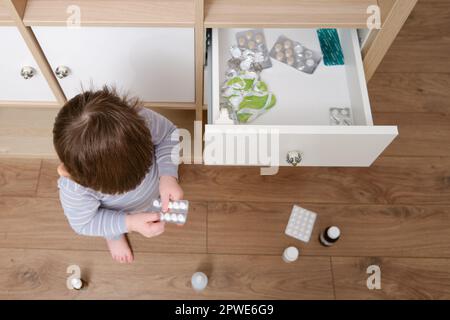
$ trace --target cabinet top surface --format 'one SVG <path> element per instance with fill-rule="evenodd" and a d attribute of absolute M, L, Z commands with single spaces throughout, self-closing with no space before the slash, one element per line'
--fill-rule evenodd
<path fill-rule="evenodd" d="M 279 0 L 275 1 L 267 0 L 252 0 L 248 1 L 234 0 L 205 0 L 205 27 L 250 27 L 254 26 L 263 27 L 340 27 L 357 28 L 366 27 L 368 15 L 367 10 L 369 6 L 378 4 L 378 0 Z"/>
<path fill-rule="evenodd" d="M 369 6 L 378 4 L 378 0 L 245 0 L 204 0 L 204 21 L 205 27 L 330 27 L 362 28 L 366 27 L 368 15 L 367 10 Z M 195 0 L 91 0 L 28 0 L 24 18 L 25 24 L 29 26 L 44 25 L 65 25 L 69 23 L 73 23 L 79 14 L 81 25 L 88 26 L 156 26 L 179 27 L 191 27 L 195 26 L 196 11 Z M 202 14 L 200 9 L 196 14 Z"/>
<path fill-rule="evenodd" d="M 194 6 L 194 0 L 172 0 L 168 1 L 162 0 L 129 0 L 125 1 L 121 0 L 28 0 L 24 18 L 25 25 L 32 26 L 43 25 L 52 26 L 50 25 L 60 26 L 80 22 L 82 26 L 159 26 L 187 27 L 194 26 L 195 21 Z"/>
<path fill-rule="evenodd" d="M 10 18 L 10 14 L 1 1 L 0 2 L 0 26 L 5 25 L 12 25 L 14 24 L 12 19 Z"/>

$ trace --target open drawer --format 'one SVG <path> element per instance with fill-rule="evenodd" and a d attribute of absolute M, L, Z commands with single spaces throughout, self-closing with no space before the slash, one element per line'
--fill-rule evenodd
<path fill-rule="evenodd" d="M 398 134 L 397 126 L 374 126 L 370 106 L 358 38 L 356 30 L 348 29 L 338 30 L 345 61 L 344 66 L 325 66 L 322 61 L 312 75 L 298 71 L 272 58 L 272 67 L 262 71 L 261 78 L 276 97 L 277 101 L 275 106 L 248 124 L 218 124 L 221 100 L 221 88 L 225 80 L 230 47 L 236 44 L 235 33 L 245 29 L 213 29 L 211 45 L 208 50 L 207 72 L 208 104 L 208 123 L 205 128 L 205 142 L 204 163 L 210 165 L 254 165 L 258 166 L 277 165 L 332 166 L 370 166 L 373 162 Z M 320 51 L 320 46 L 315 29 L 265 29 L 264 34 L 269 52 L 279 36 L 283 35 L 299 42 L 310 49 Z M 330 108 L 351 108 L 353 119 L 353 126 L 330 126 Z"/>

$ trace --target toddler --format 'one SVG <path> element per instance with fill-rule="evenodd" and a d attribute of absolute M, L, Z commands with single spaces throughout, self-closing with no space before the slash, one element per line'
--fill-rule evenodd
<path fill-rule="evenodd" d="M 58 168 L 58 185 L 61 204 L 69 223 L 76 233 L 83 235 L 104 237 L 113 259 L 121 263 L 129 263 L 133 261 L 133 255 L 126 236 L 130 232 L 137 232 L 146 237 L 159 236 L 164 230 L 164 222 L 159 221 L 159 214 L 148 212 L 153 200 L 160 197 L 162 201 L 163 212 L 167 210 L 169 200 L 181 200 L 184 194 L 178 183 L 177 177 L 178 165 L 171 154 L 178 155 L 178 130 L 170 121 L 157 113 L 142 107 L 138 100 L 131 100 L 119 96 L 114 89 L 105 87 L 101 90 L 85 92 L 76 96 L 66 103 L 56 117 L 53 132 L 54 146 L 61 162 Z"/>

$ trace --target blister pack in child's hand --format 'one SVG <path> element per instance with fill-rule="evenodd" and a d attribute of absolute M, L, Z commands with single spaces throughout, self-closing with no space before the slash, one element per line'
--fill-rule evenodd
<path fill-rule="evenodd" d="M 155 199 L 152 204 L 152 211 L 160 213 L 160 221 L 178 224 L 186 224 L 187 216 L 189 208 L 189 201 L 187 200 L 170 201 L 168 207 L 169 208 L 168 212 L 162 212 L 162 205 L 161 200 Z"/>
<path fill-rule="evenodd" d="M 322 59 L 322 54 L 319 52 L 310 49 L 304 46 L 300 43 L 292 40 L 282 35 L 277 40 L 270 52 L 270 56 L 275 59 L 292 67 L 300 71 L 310 74 L 314 73 L 317 67 L 320 63 Z"/>

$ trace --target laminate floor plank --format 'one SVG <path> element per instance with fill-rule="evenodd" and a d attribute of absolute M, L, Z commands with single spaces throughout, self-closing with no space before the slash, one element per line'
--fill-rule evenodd
<path fill-rule="evenodd" d="M 41 163 L 41 159 L 14 159 L 0 158 L 0 196 L 35 196 L 38 181 Z"/>
<path fill-rule="evenodd" d="M 412 72 L 427 72 L 446 73 L 450 72 L 450 59 L 447 58 L 450 51 L 450 39 L 449 35 L 450 25 L 450 13 L 448 1 L 438 1 L 434 2 L 426 0 L 418 1 L 418 3 L 394 42 L 377 71 L 389 73 L 398 72 L 403 72 L 407 73 Z"/>
<path fill-rule="evenodd" d="M 107 251 L 105 240 L 98 237 L 78 236 L 70 227 L 64 215 L 58 199 L 53 198 L 0 197 L 0 248 L 28 248 L 74 250 L 96 250 Z M 130 241 L 134 252 L 177 252 L 200 253 L 206 252 L 206 229 L 207 203 L 191 202 L 189 218 L 189 223 L 182 227 L 171 224 L 167 224 L 165 232 L 159 237 L 149 239 L 134 233 L 130 235 Z"/>
<path fill-rule="evenodd" d="M 435 113 L 374 113 L 373 118 L 376 125 L 398 125 L 399 134 L 396 138 L 386 149 L 383 153 L 383 156 L 391 156 L 433 157 L 450 157 L 450 115 L 446 115 Z"/>
<path fill-rule="evenodd" d="M 391 112 L 396 113 L 401 113 L 406 116 L 411 113 L 421 112 L 422 113 L 435 113 L 443 115 L 450 115 L 450 109 L 450 73 L 412 73 L 411 71 L 407 73 L 376 73 L 368 84 L 372 113 L 380 112 L 387 113 Z"/>
<path fill-rule="evenodd" d="M 201 201 L 240 201 L 273 202 L 329 203 L 356 204 L 450 204 L 450 158 L 381 157 L 369 168 L 336 168 L 300 167 L 296 168 L 282 167 L 278 174 L 270 176 L 260 176 L 259 168 L 237 167 L 189 166 L 183 166 L 180 171 L 180 175 L 186 198 Z"/>
<path fill-rule="evenodd" d="M 299 204 L 303 207 L 317 213 L 317 217 L 310 242 L 306 243 L 285 235 L 285 229 L 294 203 L 268 203 L 218 202 L 209 204 L 208 213 L 208 252 L 225 254 L 229 253 L 244 254 L 276 254 L 280 255 L 287 246 L 293 245 L 299 248 L 302 256 L 318 255 L 323 256 L 378 256 L 419 257 L 450 257 L 450 206 L 409 206 L 375 205 L 349 205 Z M 330 225 L 336 225 L 340 227 L 342 234 L 341 239 L 332 247 L 323 247 L 318 240 L 320 232 Z"/>
<path fill-rule="evenodd" d="M 170 254 L 142 253 L 137 254 L 135 263 L 127 265 L 112 263 L 106 252 L 38 250 L 9 249 L 0 249 L 0 299 L 187 299 L 334 299 L 330 260 L 325 257 L 307 257 L 295 263 L 286 264 L 277 256 L 208 255 L 204 254 Z M 81 276 L 87 283 L 86 289 L 80 291 L 68 290 L 66 286 L 66 267 L 74 264 L 81 267 Z M 190 285 L 190 277 L 199 269 L 209 275 L 208 287 L 201 294 L 195 294 Z"/>
<path fill-rule="evenodd" d="M 332 262 L 336 294 L 336 299 L 439 299 L 450 300 L 450 259 L 399 258 L 394 258 L 372 257 L 364 258 L 342 257 L 333 257 Z M 368 274 L 366 269 L 372 265 L 379 266 L 381 278 L 380 277 L 381 290 L 372 289 L 370 291 L 367 286 L 367 278 L 374 273 Z"/>

